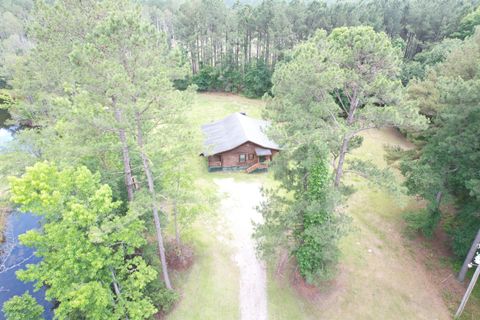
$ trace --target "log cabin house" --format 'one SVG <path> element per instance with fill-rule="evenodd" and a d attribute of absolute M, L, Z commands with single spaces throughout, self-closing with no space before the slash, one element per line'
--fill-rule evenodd
<path fill-rule="evenodd" d="M 201 155 L 208 158 L 208 171 L 215 171 L 244 170 L 248 173 L 261 171 L 265 171 L 273 157 L 280 149 L 278 145 L 269 139 L 265 132 L 269 122 L 252 118 L 243 113 L 234 113 L 219 121 L 208 124 L 202 126 L 202 130 L 205 136 L 204 151 Z"/>

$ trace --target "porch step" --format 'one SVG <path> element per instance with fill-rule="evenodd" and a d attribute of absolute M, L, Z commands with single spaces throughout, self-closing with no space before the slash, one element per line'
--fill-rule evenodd
<path fill-rule="evenodd" d="M 264 169 L 268 168 L 268 165 L 264 163 L 256 163 L 246 169 L 245 172 L 247 173 L 251 173 L 258 169 Z"/>

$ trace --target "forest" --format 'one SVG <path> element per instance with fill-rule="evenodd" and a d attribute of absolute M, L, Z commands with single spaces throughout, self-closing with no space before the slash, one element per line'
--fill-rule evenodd
<path fill-rule="evenodd" d="M 480 159 L 480 19 L 480 0 L 257 0 L 253 1 L 195 0 L 0 0 L 0 311 L 0 319 L 310 319 L 419 318 L 452 319 L 471 279 L 474 285 L 480 260 Z M 202 126 L 234 112 L 270 121 L 264 133 L 281 147 L 265 173 L 208 172 L 202 154 Z M 480 316 L 480 288 L 475 287 L 461 319 L 474 319 Z M 265 304 L 259 312 L 243 294 L 249 282 Z M 384 272 L 381 262 L 403 260 L 398 277 Z M 263 278 L 250 279 L 241 254 L 262 272 Z M 408 279 L 420 268 L 417 285 Z M 353 306 L 340 312 L 336 301 Z M 425 289 L 414 298 L 419 286 Z M 237 244 L 241 240 L 250 251 Z"/>

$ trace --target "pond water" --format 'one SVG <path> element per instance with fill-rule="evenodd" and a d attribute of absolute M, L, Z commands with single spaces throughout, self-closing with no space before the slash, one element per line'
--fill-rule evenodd
<path fill-rule="evenodd" d="M 8 141 L 12 140 L 13 127 L 8 127 L 10 126 L 6 125 L 6 121 L 10 118 L 8 111 L 1 109 L 0 110 L 0 147 L 4 146 Z"/>
<path fill-rule="evenodd" d="M 0 272 L 0 309 L 7 300 L 16 295 L 20 295 L 27 291 L 37 300 L 39 304 L 43 305 L 45 309 L 44 317 L 47 319 L 52 319 L 53 315 L 51 303 L 45 300 L 45 288 L 33 293 L 33 283 L 24 283 L 17 279 L 15 273 L 17 270 L 25 268 L 25 264 L 37 263 L 40 259 L 33 255 L 34 250 L 25 246 L 21 246 L 18 242 L 18 235 L 22 234 L 31 229 L 40 228 L 40 218 L 31 214 L 26 213 L 12 212 L 7 219 L 7 223 L 5 231 L 6 241 L 0 245 L 0 263 L 4 262 L 6 267 L 19 265 L 4 272 Z M 5 125 L 5 121 L 9 118 L 8 112 L 4 110 L 0 110 L 0 152 L 6 143 L 11 140 L 15 128 L 9 127 Z M 0 319 L 5 319 L 3 314 L 0 310 Z"/>
<path fill-rule="evenodd" d="M 45 291 L 43 288 L 37 292 L 33 292 L 33 283 L 24 283 L 17 279 L 15 273 L 17 270 L 25 268 L 25 264 L 37 263 L 40 259 L 32 255 L 34 250 L 18 244 L 18 235 L 23 233 L 28 230 L 40 227 L 40 218 L 31 214 L 14 212 L 8 217 L 6 231 L 7 241 L 0 246 L 0 251 L 4 251 L 11 252 L 6 262 L 7 267 L 20 263 L 29 258 L 26 262 L 15 268 L 9 270 L 0 274 L 0 305 L 3 306 L 3 303 L 16 295 L 21 295 L 28 290 L 32 296 L 35 297 L 38 302 L 44 306 L 45 310 L 45 319 L 52 319 L 53 315 L 52 310 L 52 305 L 44 299 L 45 295 Z M 5 319 L 2 313 L 0 311 L 0 319 Z M 13 244 L 13 250 L 11 248 Z"/>

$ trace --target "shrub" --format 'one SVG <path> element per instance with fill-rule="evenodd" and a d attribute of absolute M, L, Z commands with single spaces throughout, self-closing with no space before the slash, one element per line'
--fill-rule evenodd
<path fill-rule="evenodd" d="M 161 280 L 162 279 L 158 279 L 149 283 L 146 288 L 146 293 L 147 295 L 155 306 L 159 310 L 165 313 L 171 310 L 173 306 L 178 299 L 178 295 L 175 291 L 167 289 Z"/>
<path fill-rule="evenodd" d="M 268 67 L 263 61 L 260 60 L 250 64 L 246 67 L 244 79 L 243 93 L 248 97 L 260 97 L 269 92 L 272 86 L 271 77 L 272 77 L 272 73 Z"/>
<path fill-rule="evenodd" d="M 480 205 L 477 201 L 470 201 L 472 202 L 465 203 L 462 209 L 452 217 L 451 221 L 445 221 L 447 235 L 448 234 L 452 239 L 452 249 L 455 254 L 460 260 L 464 259 L 478 231 L 480 224 L 480 213 L 479 209 Z"/>
<path fill-rule="evenodd" d="M 303 229 L 298 235 L 300 244 L 294 253 L 299 267 L 300 273 L 307 283 L 314 283 L 318 280 L 323 280 L 330 279 L 334 275 L 338 259 L 339 253 L 337 244 L 339 239 L 342 234 L 342 217 L 335 215 L 333 204 L 331 197 L 330 182 L 330 176 L 327 163 L 325 161 L 321 161 L 311 167 L 310 173 L 308 179 L 308 188 L 306 194 L 302 195 L 303 199 L 298 205 L 304 208 L 303 219 Z"/>
<path fill-rule="evenodd" d="M 411 234 L 420 232 L 425 236 L 429 238 L 433 236 L 434 231 L 440 220 L 440 211 L 427 208 L 419 211 L 413 212 L 409 212 L 405 214 L 404 219 L 407 225 L 407 231 Z"/>
<path fill-rule="evenodd" d="M 238 93 L 242 87 L 243 79 L 242 75 L 239 71 L 234 69 L 234 68 L 230 66 L 223 70 L 222 71 L 219 80 L 221 83 L 221 89 L 226 92 Z"/>
<path fill-rule="evenodd" d="M 43 319 L 42 315 L 44 311 L 43 306 L 39 305 L 35 299 L 27 292 L 20 296 L 15 296 L 11 298 L 11 299 L 4 303 L 3 307 L 3 311 L 7 320 L 23 320 L 27 319 L 34 320 Z"/>
<path fill-rule="evenodd" d="M 181 79 L 177 79 L 173 80 L 173 84 L 174 88 L 181 91 L 185 91 L 192 83 L 192 79 L 189 77 L 188 77 Z"/>
<path fill-rule="evenodd" d="M 221 82 L 219 79 L 220 74 L 219 70 L 213 67 L 209 66 L 202 66 L 200 70 L 197 74 L 192 77 L 192 82 L 198 86 L 198 91 L 215 91 L 221 88 Z"/>
<path fill-rule="evenodd" d="M 158 273 L 158 278 L 147 285 L 146 290 L 146 294 L 151 300 L 157 309 L 165 313 L 169 311 L 178 299 L 178 295 L 175 291 L 167 289 L 164 284 Z M 149 265 L 153 266 L 157 270 L 161 270 L 161 263 L 158 254 L 158 249 L 156 243 L 149 243 L 142 248 L 142 255 Z"/>

